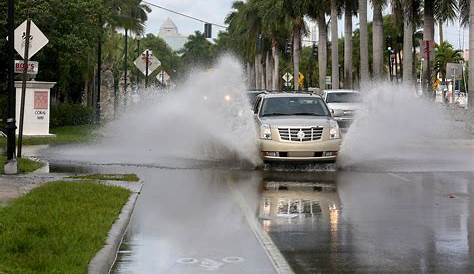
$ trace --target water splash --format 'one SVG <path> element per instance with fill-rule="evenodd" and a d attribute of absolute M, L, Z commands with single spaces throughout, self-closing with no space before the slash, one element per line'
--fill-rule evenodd
<path fill-rule="evenodd" d="M 344 138 L 338 163 L 341 168 L 356 168 L 404 171 L 469 170 L 474 166 L 472 137 L 467 136 L 459 126 L 454 123 L 442 106 L 424 98 L 418 98 L 415 94 L 414 89 L 406 86 L 395 86 L 388 83 L 377 83 L 372 86 L 364 88 L 361 92 L 364 97 L 364 105 Z"/>
<path fill-rule="evenodd" d="M 258 165 L 259 161 L 256 139 L 256 131 L 247 96 L 242 66 L 231 56 L 225 56 L 220 59 L 212 69 L 197 69 L 193 71 L 185 82 L 176 90 L 151 96 L 147 96 L 145 100 L 131 108 L 117 120 L 109 124 L 103 129 L 104 135 L 96 144 L 61 150 L 57 154 L 63 158 L 98 163 L 118 163 L 174 166 L 184 162 L 195 163 L 200 161 L 221 163 L 226 162 L 230 163 Z"/>

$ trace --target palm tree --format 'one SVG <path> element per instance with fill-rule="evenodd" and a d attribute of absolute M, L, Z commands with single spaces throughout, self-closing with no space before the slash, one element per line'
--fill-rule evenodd
<path fill-rule="evenodd" d="M 246 5 L 243 1 L 235 1 L 232 5 L 233 11 L 226 16 L 225 22 L 228 26 L 228 31 L 230 39 L 235 42 L 231 44 L 231 45 L 235 52 L 243 58 L 247 63 L 247 73 L 248 89 L 256 89 L 256 69 L 254 60 L 255 50 L 255 43 L 254 39 L 249 40 L 247 36 L 248 28 L 243 15 L 245 13 Z"/>
<path fill-rule="evenodd" d="M 344 88 L 349 89 L 353 88 L 353 81 L 352 76 L 353 72 L 352 53 L 353 49 L 352 36 L 353 29 L 352 22 L 352 18 L 353 14 L 357 9 L 357 2 L 350 0 L 345 0 L 344 3 Z"/>
<path fill-rule="evenodd" d="M 403 19 L 403 28 L 404 32 L 403 41 L 403 78 L 404 83 L 408 85 L 414 85 L 413 64 L 414 59 L 413 48 L 413 40 L 415 20 L 415 16 L 418 15 L 419 7 L 420 3 L 415 0 L 403 0 L 403 7 L 405 15 Z"/>
<path fill-rule="evenodd" d="M 126 98 L 127 94 L 128 68 L 128 44 L 129 32 L 134 34 L 138 36 L 144 34 L 144 29 L 145 23 L 148 19 L 148 15 L 151 11 L 150 7 L 145 4 L 143 4 L 141 0 L 128 0 L 119 3 L 116 14 L 114 16 L 116 28 L 124 29 L 125 34 L 124 38 L 124 57 L 123 61 L 124 67 L 124 93 Z M 118 100 L 116 96 L 116 104 Z"/>
<path fill-rule="evenodd" d="M 434 0 L 424 0 L 423 23 L 424 21 L 423 34 L 423 41 L 434 41 Z M 423 82 L 422 84 L 424 88 L 426 96 L 431 93 L 432 66 L 432 61 L 428 62 L 430 58 L 423 58 Z M 425 56 L 425 51 L 431 50 L 433 49 L 426 48 L 426 43 L 420 48 Z"/>
<path fill-rule="evenodd" d="M 307 13 L 311 4 L 312 0 L 285 0 L 283 5 L 287 15 L 291 21 L 292 29 L 293 51 L 293 57 L 294 79 L 294 86 L 295 90 L 299 90 L 299 80 L 298 82 L 300 60 L 301 42 L 301 37 L 305 30 L 305 26 L 304 17 Z"/>
<path fill-rule="evenodd" d="M 435 72 L 440 74 L 444 82 L 447 75 L 446 69 L 447 63 L 459 63 L 463 61 L 462 50 L 454 50 L 454 48 L 449 42 L 445 41 L 436 46 L 435 55 L 435 59 L 434 66 Z"/>
<path fill-rule="evenodd" d="M 458 11 L 458 5 L 457 0 L 436 0 L 435 3 L 435 19 L 436 19 L 438 23 L 439 31 L 440 43 L 442 43 L 444 39 L 443 34 L 443 24 L 446 22 L 451 22 L 457 17 Z"/>
<path fill-rule="evenodd" d="M 279 41 L 284 40 L 288 36 L 289 30 L 286 14 L 284 8 L 284 0 L 262 0 L 256 2 L 258 13 L 261 18 L 263 32 L 269 35 L 271 42 L 272 62 L 273 69 L 272 73 L 270 89 L 275 90 L 279 89 L 279 81 L 280 77 L 279 70 L 279 63 L 280 56 Z"/>
<path fill-rule="evenodd" d="M 383 71 L 384 41 L 383 18 L 382 11 L 384 4 L 385 0 L 372 0 L 373 8 L 373 49 L 372 47 L 373 53 L 373 79 L 379 80 L 383 78 Z"/>
<path fill-rule="evenodd" d="M 228 15 L 225 21 L 229 26 L 228 30 L 232 35 L 236 37 L 239 45 L 239 49 L 249 62 L 253 62 L 253 69 L 250 65 L 251 71 L 255 71 L 255 88 L 260 89 L 262 88 L 263 69 L 262 62 L 262 54 L 259 50 L 261 31 L 262 24 L 261 23 L 261 19 L 258 15 L 257 9 L 254 2 L 249 2 L 237 1 L 233 3 L 232 7 L 234 11 Z M 248 79 L 253 80 L 253 75 Z"/>
<path fill-rule="evenodd" d="M 474 5 L 472 4 L 472 0 L 459 0 L 460 18 L 462 26 L 469 26 L 469 52 L 471 56 L 474 51 Z M 468 100 L 468 106 L 471 111 L 474 109 L 474 66 L 471 61 L 469 61 L 468 72 L 468 95 L 469 93 Z"/>
<path fill-rule="evenodd" d="M 366 83 L 369 79 L 369 65 L 368 58 L 369 60 L 368 51 L 368 40 L 367 17 L 367 0 L 359 0 L 359 10 L 360 32 L 360 82 L 361 86 Z"/>
<path fill-rule="evenodd" d="M 328 40 L 326 19 L 325 17 L 326 13 L 329 9 L 329 5 L 328 1 L 323 1 L 319 2 L 313 1 L 309 6 L 308 11 L 308 15 L 316 21 L 318 28 L 319 37 L 318 38 L 318 59 L 319 81 L 318 79 L 320 89 L 325 89 L 325 80 L 327 73 L 327 40 Z"/>
<path fill-rule="evenodd" d="M 332 66 L 331 67 L 332 71 L 331 76 L 332 74 L 332 89 L 339 89 L 339 61 L 338 38 L 338 14 L 339 4 L 337 0 L 330 0 L 331 10 L 331 62 Z"/>

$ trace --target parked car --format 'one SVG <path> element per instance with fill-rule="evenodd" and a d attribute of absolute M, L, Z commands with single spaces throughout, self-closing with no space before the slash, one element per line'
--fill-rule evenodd
<path fill-rule="evenodd" d="M 344 129 L 347 129 L 353 121 L 356 112 L 361 109 L 362 102 L 362 98 L 359 92 L 354 90 L 325 90 L 322 95 L 325 102 L 333 114 L 340 127 Z"/>
<path fill-rule="evenodd" d="M 311 94 L 293 93 L 266 93 L 258 95 L 254 107 L 254 112 L 256 121 L 258 128 L 261 154 L 263 161 L 324 161 L 335 162 L 337 157 L 341 142 L 341 135 L 337 121 L 333 118 L 331 113 L 324 101 L 320 96 Z"/>

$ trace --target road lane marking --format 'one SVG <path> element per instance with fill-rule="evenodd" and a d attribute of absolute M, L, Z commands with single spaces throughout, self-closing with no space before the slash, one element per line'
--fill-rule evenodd
<path fill-rule="evenodd" d="M 411 183 L 412 181 L 409 179 L 397 174 L 393 173 L 387 173 L 393 177 L 397 178 L 405 182 L 407 182 Z"/>
<path fill-rule="evenodd" d="M 231 182 L 227 178 L 226 182 L 229 187 L 234 198 L 241 209 L 243 214 L 246 219 L 249 226 L 255 235 L 260 244 L 269 258 L 271 262 L 277 273 L 282 274 L 294 274 L 294 272 L 282 254 L 266 231 L 262 230 L 260 223 L 257 222 L 251 209 L 250 209 L 245 201 L 245 199 L 240 192 L 235 189 L 232 182 Z"/>

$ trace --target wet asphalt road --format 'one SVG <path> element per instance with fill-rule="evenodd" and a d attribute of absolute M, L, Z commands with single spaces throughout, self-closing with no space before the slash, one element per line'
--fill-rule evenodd
<path fill-rule="evenodd" d="M 278 171 L 252 171 L 220 167 L 165 168 L 130 166 L 79 165 L 75 170 L 83 172 L 136 172 L 145 182 L 118 258 L 112 273 L 277 273 L 271 260 L 252 228 L 250 219 L 258 222 L 260 228 L 267 233 L 295 273 L 474 273 L 474 177 L 473 170 L 452 172 L 434 170 L 418 172 L 410 168 L 409 172 L 362 169 L 357 171 L 320 171 L 298 172 L 294 170 Z M 71 171 L 69 164 L 62 168 L 53 163 L 51 167 L 52 171 Z"/>
<path fill-rule="evenodd" d="M 249 226 L 242 208 L 235 196 L 235 191 L 243 197 L 247 207 L 254 211 L 253 215 L 272 239 L 295 273 L 473 273 L 474 265 L 474 202 L 471 198 L 474 190 L 474 172 L 378 173 L 356 172 L 313 172 L 309 173 L 208 170 L 161 170 L 146 168 L 137 171 L 147 182 L 138 203 L 113 273 L 271 273 L 275 273 L 270 260 Z M 226 263 L 229 257 L 239 262 Z"/>

